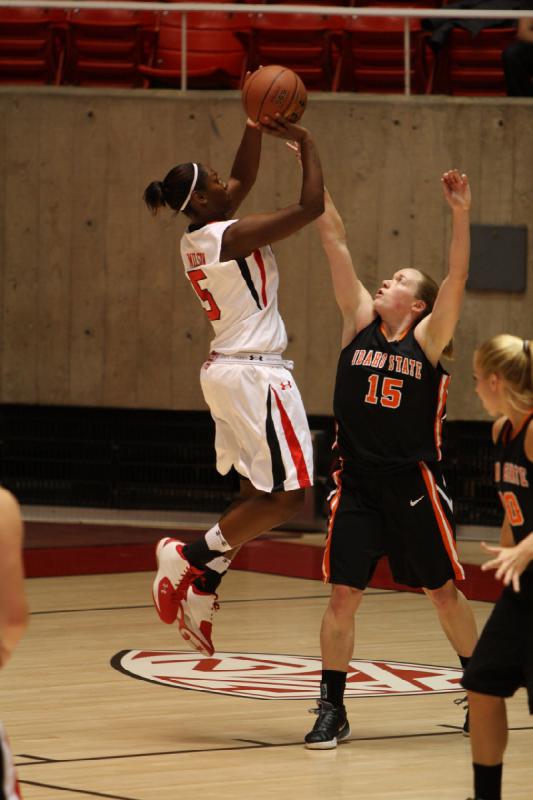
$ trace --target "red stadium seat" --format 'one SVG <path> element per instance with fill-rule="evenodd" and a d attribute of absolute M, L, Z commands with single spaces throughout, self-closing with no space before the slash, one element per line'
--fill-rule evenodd
<path fill-rule="evenodd" d="M 281 64 L 295 70 L 309 90 L 328 90 L 332 89 L 335 58 L 334 46 L 335 36 L 332 30 L 342 26 L 342 18 L 321 15 L 291 14 L 274 14 L 259 14 L 253 17 L 250 34 L 246 41 L 248 49 L 248 60 L 247 69 L 252 70 L 271 64 Z"/>
<path fill-rule="evenodd" d="M 400 93 L 404 91 L 404 19 L 397 17 L 360 17 L 347 20 L 343 34 L 342 54 L 335 78 L 334 90 L 339 91 L 350 91 L 380 93 Z M 426 79 L 426 72 L 422 42 L 424 37 L 419 19 L 410 19 L 411 92 L 421 93 L 425 91 Z"/>
<path fill-rule="evenodd" d="M 244 73 L 246 57 L 244 46 L 237 36 L 237 32 L 245 30 L 249 24 L 249 15 L 220 12 L 187 13 L 187 84 L 189 88 L 220 88 L 239 89 Z M 181 14 L 175 12 L 163 13 L 160 18 L 158 33 L 152 63 L 139 68 L 140 73 L 151 86 L 180 86 L 181 79 Z"/>
<path fill-rule="evenodd" d="M 432 91 L 436 93 L 471 96 L 506 96 L 506 89 L 501 52 L 516 39 L 516 28 L 512 27 L 488 28 L 481 31 L 475 36 L 463 29 L 457 27 L 452 30 L 446 43 L 438 56 Z"/>
<path fill-rule="evenodd" d="M 54 20 L 46 10 L 37 8 L 10 8 L 0 7 L 0 83 L 59 84 L 62 61 L 62 52 L 54 33 Z"/>
<path fill-rule="evenodd" d="M 146 54 L 148 36 L 154 27 L 156 16 L 148 12 L 139 12 L 128 10 L 96 10 L 79 8 L 69 12 L 67 30 L 65 82 L 82 86 L 95 86 L 99 85 L 133 87 L 142 83 L 138 68 Z"/>

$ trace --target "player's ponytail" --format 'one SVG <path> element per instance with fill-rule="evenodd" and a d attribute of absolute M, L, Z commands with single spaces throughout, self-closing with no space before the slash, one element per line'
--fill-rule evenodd
<path fill-rule="evenodd" d="M 427 316 L 432 312 L 439 290 L 439 286 L 431 276 L 421 270 L 418 270 L 423 278 L 419 281 L 416 294 L 416 299 L 422 300 L 425 304 L 425 308 L 421 313 L 419 320 Z M 449 359 L 453 359 L 453 338 L 446 346 L 441 354 Z"/>
<path fill-rule="evenodd" d="M 154 216 L 158 213 L 159 208 L 166 205 L 163 194 L 163 183 L 160 181 L 152 181 L 146 188 L 144 192 L 144 200 L 146 204 Z"/>
<path fill-rule="evenodd" d="M 190 162 L 175 167 L 168 172 L 163 181 L 153 181 L 146 188 L 144 192 L 144 201 L 155 216 L 161 206 L 167 206 L 177 212 L 182 211 L 187 215 L 191 214 L 190 200 L 193 192 L 205 188 L 207 180 L 207 172 L 201 164 L 194 162 Z"/>
<path fill-rule="evenodd" d="M 485 342 L 476 351 L 476 358 L 479 368 L 484 375 L 496 374 L 501 376 L 505 382 L 505 390 L 509 404 L 520 413 L 524 414 L 533 407 L 533 361 L 532 346 L 530 340 L 507 334 L 500 334 Z"/>

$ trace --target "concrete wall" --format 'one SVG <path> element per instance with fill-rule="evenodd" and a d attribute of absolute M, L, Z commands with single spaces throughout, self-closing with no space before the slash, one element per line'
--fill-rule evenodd
<path fill-rule="evenodd" d="M 184 98 L 172 91 L 95 91 L 79 89 L 0 88 L 0 322 L 0 402 L 204 409 L 198 378 L 199 368 L 210 347 L 211 329 L 181 272 L 177 243 L 186 220 L 165 214 L 152 219 L 141 200 L 145 185 L 181 161 L 202 160 L 227 175 L 244 121 L 238 95 L 192 92 Z M 304 119 L 319 144 L 329 188 L 345 220 L 352 254 L 363 279 L 371 290 L 397 268 L 410 265 L 423 267 L 440 281 L 445 273 L 449 218 L 439 181 L 442 171 L 456 166 L 469 174 L 474 197 L 473 222 L 530 225 L 533 219 L 533 102 L 525 100 L 415 97 L 411 100 L 351 95 L 314 95 Z M 330 414 L 340 327 L 327 267 L 312 226 L 276 247 L 281 274 L 280 303 L 291 343 L 286 354 L 297 362 L 295 372 L 309 413 Z M 528 291 L 523 295 L 468 293 L 457 335 L 448 417 L 455 419 L 484 418 L 472 388 L 470 360 L 475 343 L 502 330 L 533 338 L 533 249 L 530 232 Z M 266 140 L 259 179 L 242 213 L 281 207 L 299 196 L 299 176 L 293 158 L 280 141 Z"/>

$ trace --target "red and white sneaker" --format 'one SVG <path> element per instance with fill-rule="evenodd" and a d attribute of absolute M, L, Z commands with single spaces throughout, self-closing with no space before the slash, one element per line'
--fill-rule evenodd
<path fill-rule="evenodd" d="M 183 555 L 184 543 L 171 538 L 163 538 L 157 543 L 156 554 L 158 569 L 153 585 L 152 593 L 154 604 L 161 620 L 167 624 L 172 624 L 176 619 L 181 599 L 185 597 L 188 587 L 195 578 L 204 573 L 203 571 L 193 567 Z"/>
<path fill-rule="evenodd" d="M 214 646 L 212 640 L 212 622 L 214 613 L 219 607 L 217 594 L 203 592 L 192 583 L 188 588 L 186 598 L 181 600 L 177 615 L 177 620 L 179 632 L 183 639 L 193 648 L 209 656 L 214 655 Z"/>

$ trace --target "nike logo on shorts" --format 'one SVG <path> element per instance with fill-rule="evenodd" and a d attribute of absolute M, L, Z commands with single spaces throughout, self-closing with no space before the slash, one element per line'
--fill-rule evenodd
<path fill-rule="evenodd" d="M 424 497 L 426 495 L 422 495 L 422 496 L 415 500 L 410 500 L 410 506 L 413 507 L 417 505 Z"/>

